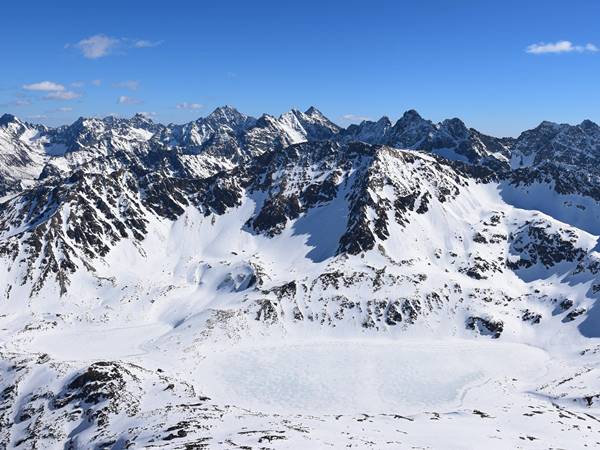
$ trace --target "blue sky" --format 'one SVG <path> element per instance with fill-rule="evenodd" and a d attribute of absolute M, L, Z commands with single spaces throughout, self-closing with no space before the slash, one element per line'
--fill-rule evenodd
<path fill-rule="evenodd" d="M 469 125 L 494 135 L 513 135 L 544 120 L 577 123 L 586 118 L 600 123 L 600 2 L 596 1 L 392 1 L 222 1 L 218 2 L 148 1 L 104 2 L 47 1 L 9 2 L 3 3 L 0 24 L 0 112 L 10 112 L 28 120 L 54 125 L 73 121 L 80 116 L 117 114 L 127 116 L 140 111 L 155 114 L 156 121 L 181 123 L 209 113 L 216 106 L 229 104 L 248 114 L 279 114 L 293 107 L 303 109 L 314 105 L 339 124 L 387 115 L 394 120 L 411 107 L 433 121 L 458 116 Z"/>

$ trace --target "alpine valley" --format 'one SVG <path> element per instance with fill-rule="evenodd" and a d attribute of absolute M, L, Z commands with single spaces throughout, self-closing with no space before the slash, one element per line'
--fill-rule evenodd
<path fill-rule="evenodd" d="M 314 108 L 252 118 L 230 107 L 220 107 L 205 117 L 183 125 L 155 123 L 146 116 L 83 118 L 57 129 L 29 123 L 7 113 L 0 118 L 0 448 L 32 449 L 235 448 L 242 449 L 405 448 L 568 449 L 600 447 L 600 126 L 588 120 L 576 125 L 545 122 L 515 138 L 496 138 L 472 129 L 456 118 L 433 123 L 410 109 L 395 124 L 386 117 L 341 128 Z"/>

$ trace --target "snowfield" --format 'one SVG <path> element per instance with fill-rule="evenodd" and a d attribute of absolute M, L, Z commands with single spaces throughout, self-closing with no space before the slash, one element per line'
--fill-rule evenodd
<path fill-rule="evenodd" d="M 103 326 L 78 327 L 73 329 L 51 330 L 36 336 L 31 340 L 23 343 L 14 340 L 8 345 L 11 351 L 35 353 L 43 352 L 58 360 L 67 361 L 99 361 L 109 359 L 127 359 L 132 357 L 146 354 L 145 346 L 155 338 L 172 328 L 168 325 L 160 324 L 145 324 L 137 326 L 126 326 L 119 328 L 114 328 Z"/>

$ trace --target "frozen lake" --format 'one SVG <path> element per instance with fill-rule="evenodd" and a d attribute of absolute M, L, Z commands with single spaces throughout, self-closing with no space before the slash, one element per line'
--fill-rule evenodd
<path fill-rule="evenodd" d="M 448 342 L 432 341 L 329 341 L 267 347 L 249 347 L 211 354 L 196 367 L 201 390 L 217 401 L 256 410 L 278 413 L 330 414 L 357 413 L 408 413 L 457 407 L 466 390 L 492 379 L 507 377 L 532 377 L 544 373 L 548 355 L 541 350 L 523 345 L 497 342 L 456 340 Z"/>

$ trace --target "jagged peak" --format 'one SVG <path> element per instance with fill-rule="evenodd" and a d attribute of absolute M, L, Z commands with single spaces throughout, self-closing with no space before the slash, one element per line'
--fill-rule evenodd
<path fill-rule="evenodd" d="M 543 121 L 536 127 L 522 132 L 518 139 L 531 136 L 533 134 L 539 133 L 556 134 L 564 132 L 568 132 L 575 129 L 579 129 L 586 133 L 590 133 L 600 132 L 600 126 L 587 118 L 577 125 L 572 125 L 568 123 L 559 123 L 546 120 Z"/>
<path fill-rule="evenodd" d="M 517 142 L 521 142 L 524 140 L 528 140 L 540 133 L 550 133 L 554 134 L 558 132 L 560 128 L 560 124 L 545 120 L 535 127 L 524 131 L 520 133 L 517 139 Z"/>
<path fill-rule="evenodd" d="M 294 136 L 293 138 L 295 141 L 308 139 L 309 140 L 316 140 L 329 139 L 334 135 L 340 131 L 340 127 L 334 123 L 313 107 L 307 110 L 311 115 L 294 108 L 280 115 L 278 120 L 283 127 Z"/>
<path fill-rule="evenodd" d="M 291 108 L 291 109 L 281 114 L 280 117 L 288 117 L 293 116 L 297 118 L 302 116 L 304 113 L 298 109 L 296 108 Z"/>
<path fill-rule="evenodd" d="M 97 125 L 100 126 L 105 126 L 106 122 L 102 119 L 94 117 L 85 117 L 81 116 L 66 128 L 73 130 L 78 129 L 83 129 L 93 127 Z"/>
<path fill-rule="evenodd" d="M 0 118 L 0 126 L 3 127 L 13 126 L 19 129 L 27 128 L 48 129 L 44 126 L 39 124 L 34 124 L 22 120 L 18 117 L 14 115 L 9 113 L 4 113 Z"/>
<path fill-rule="evenodd" d="M 392 123 L 389 117 L 384 115 L 379 119 L 378 119 L 376 123 L 382 125 L 391 125 Z"/>
<path fill-rule="evenodd" d="M 414 109 L 410 109 L 406 111 L 405 111 L 401 118 L 401 120 L 412 120 L 410 121 L 417 120 L 424 120 L 420 114 Z"/>
<path fill-rule="evenodd" d="M 273 123 L 277 122 L 277 118 L 269 114 L 265 113 L 258 117 L 255 124 L 257 126 L 262 126 L 270 124 L 275 124 Z"/>
<path fill-rule="evenodd" d="M 4 113 L 0 118 L 0 125 L 6 125 L 6 124 L 15 122 L 18 123 L 22 123 L 15 115 L 7 113 Z"/>
<path fill-rule="evenodd" d="M 312 106 L 311 106 L 303 113 L 310 116 L 312 115 L 315 115 L 324 116 L 316 107 Z"/>
<path fill-rule="evenodd" d="M 423 118 L 416 110 L 410 109 L 405 112 L 402 116 L 396 123 L 393 127 L 400 128 L 404 128 L 416 125 L 429 124 L 427 125 L 433 126 L 432 122 Z"/>
<path fill-rule="evenodd" d="M 465 123 L 459 118 L 455 117 L 453 118 L 446 119 L 441 123 L 445 124 L 449 124 L 448 125 L 466 127 Z"/>
<path fill-rule="evenodd" d="M 229 105 L 224 105 L 215 108 L 206 118 L 220 118 L 247 117 L 241 113 L 235 108 Z"/>
<path fill-rule="evenodd" d="M 579 125 L 582 129 L 587 130 L 591 130 L 596 131 L 600 129 L 600 126 L 596 123 L 591 120 L 587 119 L 584 119 Z"/>
<path fill-rule="evenodd" d="M 300 121 L 306 120 L 326 123 L 333 124 L 333 122 L 323 114 L 323 113 L 313 106 L 310 106 L 307 110 L 303 112 L 297 108 L 293 108 L 286 112 L 281 115 L 281 117 L 288 117 L 291 115 L 295 116 Z"/>
<path fill-rule="evenodd" d="M 216 108 L 207 116 L 205 118 L 201 118 L 196 121 L 200 123 L 207 122 L 213 126 L 218 125 L 227 125 L 236 128 L 240 127 L 245 128 L 252 125 L 256 122 L 256 119 L 240 112 L 235 108 L 229 105 L 225 105 Z"/>
<path fill-rule="evenodd" d="M 355 133 L 369 132 L 373 132 L 373 130 L 380 130 L 381 132 L 385 132 L 385 129 L 390 128 L 392 124 L 391 120 L 387 116 L 383 116 L 376 121 L 365 119 L 358 123 L 354 123 L 349 125 L 346 129 L 347 131 Z M 383 138 L 383 134 L 381 137 Z"/>
<path fill-rule="evenodd" d="M 557 129 L 561 127 L 561 124 L 554 122 L 545 120 L 541 122 L 536 129 Z"/>
<path fill-rule="evenodd" d="M 88 121 L 93 120 L 93 118 L 87 118 L 83 116 L 79 116 L 72 124 L 73 125 L 78 124 L 82 124 Z"/>
<path fill-rule="evenodd" d="M 313 106 L 311 106 L 303 113 L 305 117 L 306 116 L 310 117 L 311 119 L 329 123 L 333 125 L 333 122 L 319 110 Z"/>
<path fill-rule="evenodd" d="M 461 119 L 455 117 L 455 118 L 446 119 L 442 121 L 440 125 L 449 132 L 454 135 L 457 134 L 465 134 L 469 133 L 469 130 L 465 124 Z"/>

